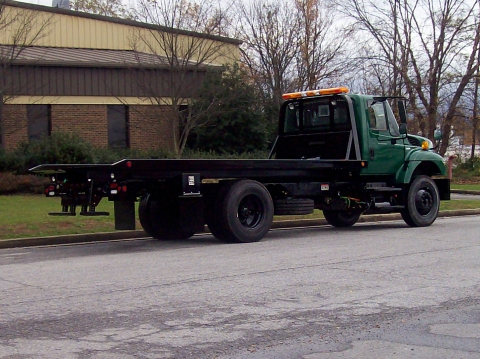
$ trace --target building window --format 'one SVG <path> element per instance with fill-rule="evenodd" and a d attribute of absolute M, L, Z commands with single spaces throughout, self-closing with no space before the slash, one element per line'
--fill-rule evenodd
<path fill-rule="evenodd" d="M 41 139 L 41 138 L 46 136 L 50 136 L 51 132 L 51 116 L 50 105 L 26 105 L 27 110 L 28 130 L 28 135 L 29 141 Z"/>
<path fill-rule="evenodd" d="M 108 140 L 109 148 L 129 148 L 128 123 L 128 106 L 120 105 L 108 105 L 107 108 L 108 136 Z"/>

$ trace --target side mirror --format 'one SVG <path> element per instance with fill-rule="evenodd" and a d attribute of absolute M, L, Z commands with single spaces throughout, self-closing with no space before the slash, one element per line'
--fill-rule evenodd
<path fill-rule="evenodd" d="M 438 141 L 442 139 L 442 131 L 440 129 L 436 129 L 434 132 L 434 138 L 437 142 Z"/>
<path fill-rule="evenodd" d="M 401 135 L 406 135 L 407 133 L 407 124 L 405 123 L 401 123 L 399 126 L 399 131 Z"/>
<path fill-rule="evenodd" d="M 398 110 L 401 124 L 406 124 L 407 122 L 407 117 L 406 112 L 405 103 L 403 100 L 399 100 L 397 104 L 398 106 Z"/>

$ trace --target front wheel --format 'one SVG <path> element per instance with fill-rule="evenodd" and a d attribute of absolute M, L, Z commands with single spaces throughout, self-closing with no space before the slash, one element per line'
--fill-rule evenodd
<path fill-rule="evenodd" d="M 418 176 L 413 181 L 408 191 L 405 207 L 401 212 L 402 217 L 407 224 L 412 227 L 423 227 L 431 225 L 437 218 L 439 210 L 439 191 L 434 181 L 429 176 Z"/>
<path fill-rule="evenodd" d="M 350 227 L 354 225 L 358 220 L 361 214 L 359 211 L 347 210 L 339 211 L 327 210 L 323 210 L 324 217 L 330 225 L 337 227 Z"/>

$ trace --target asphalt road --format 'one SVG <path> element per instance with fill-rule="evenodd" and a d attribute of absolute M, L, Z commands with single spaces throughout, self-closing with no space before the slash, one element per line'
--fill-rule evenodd
<path fill-rule="evenodd" d="M 440 218 L 429 228 L 409 228 L 401 221 L 359 224 L 350 229 L 341 230 L 330 227 L 272 231 L 261 243 L 223 245 L 206 234 L 184 242 L 131 241 L 37 248 L 7 249 L 0 251 L 0 358 L 92 358 L 99 359 L 162 358 L 298 358 L 306 359 L 421 358 L 480 358 L 480 215 L 450 218 Z"/>

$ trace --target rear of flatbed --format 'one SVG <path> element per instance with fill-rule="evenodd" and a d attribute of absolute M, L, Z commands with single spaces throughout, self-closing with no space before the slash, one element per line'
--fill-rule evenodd
<path fill-rule="evenodd" d="M 158 238 L 188 237 L 207 223 L 217 235 L 227 241 L 249 241 L 261 239 L 254 229 L 258 227 L 260 222 L 247 225 L 249 229 L 245 238 L 241 239 L 214 228 L 221 227 L 211 216 L 224 204 L 219 203 L 218 196 L 226 196 L 226 192 L 240 182 L 246 184 L 248 193 L 250 187 L 259 194 L 260 202 L 255 201 L 244 204 L 243 214 L 248 218 L 255 211 L 269 210 L 268 218 L 274 215 L 273 201 L 278 198 L 283 200 L 282 205 L 283 213 L 293 206 L 295 214 L 307 214 L 313 211 L 314 201 L 306 198 L 315 191 L 329 191 L 332 178 L 338 181 L 351 181 L 368 164 L 364 161 L 346 160 L 278 160 L 274 159 L 258 160 L 214 160 L 124 159 L 113 164 L 97 165 L 42 165 L 31 169 L 31 173 L 49 175 L 53 183 L 45 189 L 48 197 L 62 197 L 62 211 L 50 214 L 55 215 L 76 215 L 79 206 L 81 215 L 91 216 L 107 214 L 95 210 L 103 197 L 115 202 L 115 229 L 135 229 L 134 201 L 140 201 L 139 213 L 142 225 L 149 234 Z M 299 187 L 304 191 L 305 199 L 290 204 L 285 200 L 289 186 L 290 190 Z M 168 221 L 177 223 L 175 230 L 163 233 L 161 228 L 156 225 L 159 216 L 168 217 Z M 266 233 L 262 225 L 261 238 Z"/>

